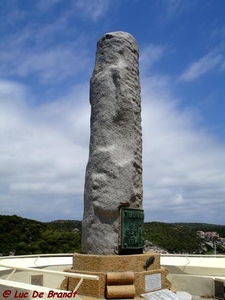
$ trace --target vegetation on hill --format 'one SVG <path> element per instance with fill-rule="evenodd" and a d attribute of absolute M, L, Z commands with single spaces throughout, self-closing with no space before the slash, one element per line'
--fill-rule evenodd
<path fill-rule="evenodd" d="M 81 221 L 73 220 L 56 220 L 45 224 L 48 224 L 53 228 L 57 230 L 69 231 L 70 232 L 77 231 L 81 231 Z"/>
<path fill-rule="evenodd" d="M 149 223 L 145 223 L 145 238 L 153 243 L 158 246 L 166 250 L 170 253 L 201 253 L 201 245 L 200 241 L 196 236 L 196 231 L 184 225 L 174 223 L 170 224 L 168 223 L 154 222 Z"/>
<path fill-rule="evenodd" d="M 66 253 L 81 252 L 81 221 L 65 220 L 60 220 L 49 222 L 40 222 L 20 217 L 15 215 L 11 216 L 0 215 L 0 251 L 1 255 L 22 255 L 52 253 Z M 225 237 L 225 226 L 196 223 L 173 223 L 149 222 L 145 224 L 145 239 L 154 245 L 164 249 L 170 253 L 203 253 L 202 241 L 196 237 L 196 230 L 209 231 L 217 231 L 221 236 Z M 206 251 L 213 253 L 208 245 L 205 245 Z M 221 250 L 218 246 L 218 252 Z"/>
<path fill-rule="evenodd" d="M 40 222 L 28 219 L 19 217 L 15 215 L 11 216 L 0 215 L 0 252 L 3 255 L 8 255 L 12 254 L 17 255 L 23 255 L 45 253 L 67 253 L 80 252 L 81 248 L 81 234 L 80 230 L 64 230 L 62 224 L 57 222 L 57 226 L 54 222 L 46 223 Z M 64 224 L 68 224 L 66 220 Z"/>

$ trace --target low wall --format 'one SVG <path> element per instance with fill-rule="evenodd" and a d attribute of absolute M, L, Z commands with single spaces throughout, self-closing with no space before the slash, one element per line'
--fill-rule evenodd
<path fill-rule="evenodd" d="M 72 254 L 57 255 L 53 255 L 49 254 L 50 255 L 16 256 L 0 257 L 0 261 L 2 264 L 15 266 L 28 267 L 48 270 L 63 271 L 67 268 L 72 268 Z M 51 288 L 51 287 L 55 288 L 59 288 L 62 280 L 66 277 L 52 274 L 44 274 L 43 279 L 43 286 Z M 15 273 L 10 276 L 10 280 L 15 281 L 22 283 L 31 284 L 31 276 L 35 274 L 35 272 L 19 271 L 18 269 Z M 6 279 L 12 271 L 12 269 L 0 266 L 0 279 Z"/>
<path fill-rule="evenodd" d="M 176 256 L 171 255 L 167 256 L 161 256 L 161 265 L 169 270 L 168 278 L 172 283 L 173 287 L 181 291 L 185 291 L 193 295 L 200 295 L 206 297 L 210 297 L 215 294 L 214 287 L 214 278 L 219 278 L 225 280 L 225 256 Z"/>

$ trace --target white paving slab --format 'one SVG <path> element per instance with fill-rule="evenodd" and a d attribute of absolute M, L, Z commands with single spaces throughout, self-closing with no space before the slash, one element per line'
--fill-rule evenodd
<path fill-rule="evenodd" d="M 158 291 L 146 293 L 145 294 L 141 294 L 141 296 L 148 300 L 190 300 L 192 299 L 192 295 L 186 292 L 180 291 L 179 291 L 175 293 L 167 289 L 163 289 Z"/>

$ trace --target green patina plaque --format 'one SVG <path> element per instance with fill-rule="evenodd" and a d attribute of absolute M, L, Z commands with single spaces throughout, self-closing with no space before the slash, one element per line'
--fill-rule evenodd
<path fill-rule="evenodd" d="M 144 247 L 144 211 L 140 209 L 136 209 L 124 207 L 122 207 L 121 210 L 121 249 L 139 249 Z"/>

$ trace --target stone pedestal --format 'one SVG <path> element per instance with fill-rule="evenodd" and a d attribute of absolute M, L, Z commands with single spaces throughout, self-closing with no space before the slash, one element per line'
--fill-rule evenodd
<path fill-rule="evenodd" d="M 75 253 L 73 259 L 73 268 L 70 270 L 65 270 L 66 272 L 87 274 L 90 275 L 95 275 L 99 276 L 99 281 L 84 280 L 78 290 L 78 295 L 84 295 L 102 298 L 130 298 L 148 292 L 166 288 L 171 289 L 171 284 L 166 277 L 168 274 L 168 270 L 160 267 L 160 255 L 157 253 L 149 253 L 133 255 L 91 255 Z M 78 279 L 74 278 L 65 278 L 61 285 L 61 289 L 73 290 L 78 283 Z M 146 261 L 154 261 L 150 266 L 146 267 Z M 150 256 L 155 259 L 149 260 Z"/>

